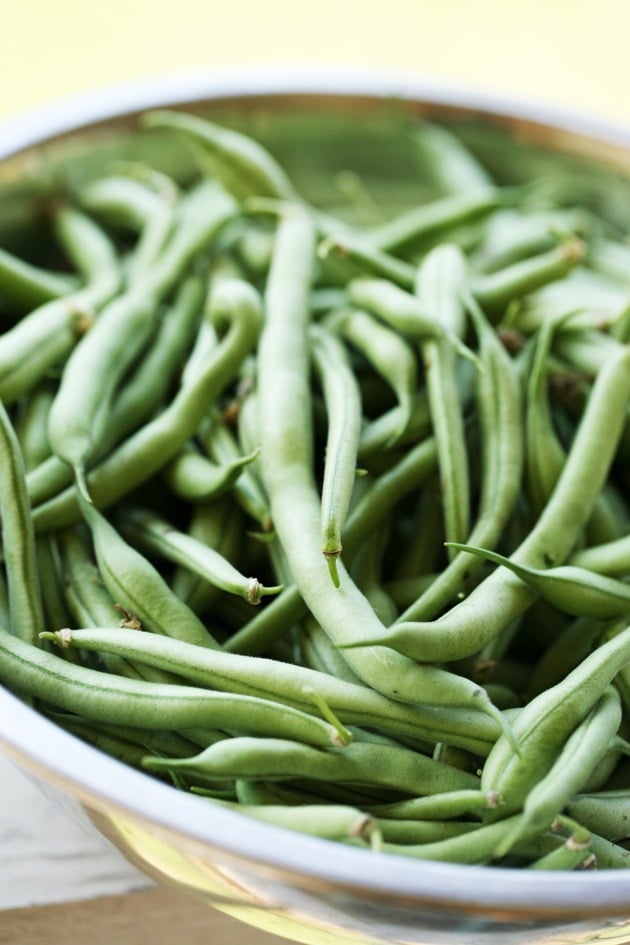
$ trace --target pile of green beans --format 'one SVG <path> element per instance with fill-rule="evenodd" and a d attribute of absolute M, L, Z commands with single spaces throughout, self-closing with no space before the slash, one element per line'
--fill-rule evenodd
<path fill-rule="evenodd" d="M 0 682 L 77 738 L 209 804 L 324 839 L 424 859 L 535 869 L 626 868 L 630 857 L 630 368 L 630 237 L 600 204 L 575 201 L 573 188 L 542 181 L 503 187 L 458 135 L 424 121 L 412 130 L 421 193 L 398 215 L 379 205 L 355 174 L 345 175 L 345 191 L 362 205 L 323 209 L 308 201 L 273 155 L 252 137 L 191 114 L 164 110 L 143 116 L 141 134 L 168 134 L 195 157 L 194 178 L 177 182 L 156 168 L 119 165 L 97 179 L 66 182 L 47 209 L 44 258 L 24 259 L 0 247 L 0 523 Z"/>

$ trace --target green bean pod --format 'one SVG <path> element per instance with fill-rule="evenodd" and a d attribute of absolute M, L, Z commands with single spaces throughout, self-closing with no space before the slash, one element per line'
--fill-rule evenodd
<path fill-rule="evenodd" d="M 59 389 L 50 411 L 49 435 L 53 451 L 73 467 L 80 490 L 89 498 L 84 466 L 109 425 L 111 403 L 122 378 L 153 333 L 158 301 L 172 286 L 192 257 L 211 242 L 235 211 L 235 203 L 214 184 L 192 190 L 182 209 L 179 224 L 157 263 L 146 275 L 142 273 L 126 292 L 110 304 L 93 327 L 75 348 L 65 365 Z"/>
<path fill-rule="evenodd" d="M 630 573 L 630 535 L 625 535 L 618 539 L 578 550 L 573 553 L 568 561 L 570 565 L 611 577 L 622 577 Z"/>
<path fill-rule="evenodd" d="M 7 581 L 11 631 L 23 640 L 35 644 L 43 624 L 43 610 L 35 544 L 35 539 L 26 489 L 24 464 L 16 434 L 8 414 L 0 402 L 0 515 L 2 526 L 2 548 Z"/>
<path fill-rule="evenodd" d="M 548 252 L 512 264 L 493 273 L 476 277 L 472 285 L 473 292 L 480 305 L 489 313 L 502 314 L 510 302 L 534 291 L 544 285 L 567 276 L 575 266 L 583 260 L 586 250 L 582 241 L 575 238 L 562 243 Z"/>
<path fill-rule="evenodd" d="M 221 126 L 200 117 L 166 110 L 148 112 L 142 117 L 145 127 L 174 130 L 189 138 L 196 146 L 196 153 L 202 165 L 221 181 L 225 187 L 239 199 L 252 195 L 277 197 L 291 200 L 296 199 L 297 195 L 285 172 L 267 150 L 247 135 Z"/>
<path fill-rule="evenodd" d="M 418 362 L 414 351 L 404 338 L 370 314 L 358 309 L 348 309 L 335 312 L 326 320 L 325 324 L 344 338 L 353 348 L 361 353 L 372 367 L 386 382 L 392 389 L 398 401 L 399 408 L 399 422 L 387 445 L 391 447 L 404 434 L 412 419 L 414 399 L 418 384 Z"/>
<path fill-rule="evenodd" d="M 630 836 L 630 796 L 628 790 L 620 789 L 618 790 L 606 790 L 588 794 L 582 793 L 575 794 L 566 805 L 567 814 L 581 823 L 588 829 L 610 841 L 617 843 L 627 840 Z"/>
<path fill-rule="evenodd" d="M 557 486 L 542 514 L 511 558 L 518 564 L 535 566 L 566 559 L 589 517 L 602 485 L 606 480 L 620 434 L 630 396 L 630 348 L 617 347 L 615 353 L 598 375 Z M 467 597 L 435 622 L 400 622 L 386 633 L 354 643 L 354 646 L 382 645 L 391 646 L 411 657 L 430 662 L 456 659 L 476 653 L 522 613 L 534 599 L 536 593 L 508 571 L 497 569 L 475 588 Z"/>
<path fill-rule="evenodd" d="M 145 271 L 156 261 L 170 234 L 175 220 L 178 192 L 175 183 L 170 180 L 168 186 L 163 184 L 158 191 L 139 180 L 129 177 L 114 175 L 92 181 L 79 192 L 80 204 L 92 213 L 124 226 L 129 226 L 139 231 L 139 236 L 126 265 L 128 278 L 132 280 Z"/>
<path fill-rule="evenodd" d="M 429 340 L 422 344 L 426 383 L 436 442 L 447 541 L 460 541 L 468 534 L 470 513 L 470 491 L 464 422 L 457 383 L 455 354 L 449 342 Z M 421 303 L 447 331 L 461 337 L 465 332 L 465 310 L 461 296 L 467 277 L 465 260 L 460 250 L 450 244 L 443 244 L 430 252 L 424 259 L 418 271 L 415 290 Z"/>
<path fill-rule="evenodd" d="M 477 364 L 478 359 L 453 331 L 442 326 L 432 312 L 427 310 L 415 295 L 400 288 L 388 280 L 365 277 L 353 280 L 347 287 L 348 298 L 351 304 L 368 310 L 401 333 L 417 340 L 442 340 L 450 345 L 463 357 Z"/>
<path fill-rule="evenodd" d="M 2 630 L 0 634 L 0 679 L 13 690 L 42 700 L 95 721 L 109 722 L 114 718 L 118 723 L 148 729 L 183 730 L 193 728 L 223 729 L 270 737 L 302 739 L 305 743 L 322 747 L 340 745 L 338 732 L 332 725 L 289 707 L 247 696 L 213 692 L 190 686 L 165 685 L 113 676 L 69 663 L 55 655 L 21 641 Z"/>
<path fill-rule="evenodd" d="M 174 459 L 169 462 L 162 472 L 163 479 L 167 485 L 178 497 L 191 502 L 204 502 L 217 498 L 232 489 L 243 471 L 256 457 L 259 451 L 254 452 L 221 465 L 214 463 L 192 446 L 182 450 Z"/>
<path fill-rule="evenodd" d="M 326 559 L 334 586 L 339 587 L 339 581 L 336 562 L 342 551 L 342 531 L 349 511 L 356 474 L 358 444 L 361 424 L 361 401 L 357 382 L 351 370 L 342 344 L 330 333 L 320 326 L 311 325 L 309 333 L 314 364 L 323 388 L 328 420 L 328 432 L 326 441 L 322 490 L 322 512 L 321 517 L 322 551 Z"/>
<path fill-rule="evenodd" d="M 457 135 L 447 128 L 424 119 L 419 125 L 411 130 L 410 138 L 422 172 L 427 173 L 439 188 L 447 194 L 473 193 L 492 188 L 494 183 L 491 176 L 478 158 L 471 150 Z"/>
<path fill-rule="evenodd" d="M 563 566 L 540 569 L 525 566 L 495 552 L 465 544 L 453 544 L 455 548 L 478 556 L 507 568 L 529 586 L 536 590 L 543 598 L 561 611 L 576 616 L 592 617 L 603 620 L 624 616 L 630 613 L 630 588 L 626 583 L 574 566 Z"/>
<path fill-rule="evenodd" d="M 376 804 L 367 809 L 380 820 L 384 818 L 410 820 L 414 819 L 429 820 L 445 820 L 472 814 L 477 814 L 488 809 L 493 809 L 500 804 L 500 797 L 493 792 L 484 792 L 480 790 L 460 790 L 409 799 L 386 804 Z"/>
<path fill-rule="evenodd" d="M 172 303 L 161 318 L 152 345 L 145 353 L 140 364 L 134 366 L 132 374 L 117 392 L 110 410 L 107 426 L 101 433 L 96 454 L 97 458 L 105 454 L 116 443 L 121 441 L 160 406 L 184 359 L 199 321 L 205 288 L 203 280 L 194 275 L 183 281 Z M 27 484 L 31 505 L 35 506 L 56 495 L 72 482 L 72 469 L 54 453 L 27 474 Z"/>
<path fill-rule="evenodd" d="M 516 505 L 520 491 L 524 455 L 522 421 L 521 395 L 509 355 L 488 323 L 482 311 L 468 298 L 468 304 L 479 340 L 478 352 L 482 369 L 477 372 L 476 404 L 481 434 L 482 467 L 478 516 L 469 535 L 470 543 L 477 543 L 477 536 L 485 536 L 485 544 L 491 546 L 499 540 Z M 431 619 L 466 589 L 466 582 L 472 579 L 481 565 L 470 556 L 460 553 L 453 558 L 431 583 L 425 592 L 400 615 L 399 622 Z"/>
<path fill-rule="evenodd" d="M 244 576 L 223 556 L 193 537 L 178 530 L 166 520 L 146 509 L 133 508 L 121 515 L 121 533 L 131 540 L 134 545 L 155 553 L 201 576 L 215 586 L 228 593 L 238 595 L 252 605 L 258 605 L 263 597 L 277 594 L 284 590 L 282 586 L 264 586 L 255 578 Z"/>
<path fill-rule="evenodd" d="M 569 736 L 592 709 L 621 668 L 628 662 L 628 649 L 630 638 L 630 628 L 626 627 L 621 633 L 599 647 L 592 653 L 562 681 L 535 697 L 523 708 L 512 722 L 512 728 L 518 747 L 517 753 L 503 735 L 498 739 L 482 769 L 481 790 L 496 790 L 503 799 L 502 814 L 507 815 L 519 809 L 532 787 L 549 771 Z"/>
<path fill-rule="evenodd" d="M 66 356 L 72 350 L 80 336 L 92 322 L 95 312 L 110 300 L 119 289 L 121 277 L 120 267 L 114 246 L 103 230 L 84 215 L 67 207 L 58 212 L 55 221 L 65 244 L 70 244 L 86 281 L 85 285 L 70 294 L 53 300 L 33 310 L 0 337 L 0 397 L 7 406 L 37 384 L 50 368 Z"/>
<path fill-rule="evenodd" d="M 356 837 L 368 840 L 377 827 L 373 818 L 358 809 L 347 806 L 328 804 L 316 804 L 284 806 L 277 804 L 266 804 L 260 805 L 214 801 L 222 806 L 233 810 L 244 815 L 285 829 L 298 831 L 304 834 L 330 840 L 340 840 L 346 837 Z"/>
<path fill-rule="evenodd" d="M 25 261 L 5 249 L 0 248 L 0 298 L 26 312 L 59 298 L 67 295 L 76 290 L 77 286 L 75 279 L 67 274 L 48 271 Z"/>
<path fill-rule="evenodd" d="M 499 726 L 484 713 L 451 709 L 436 710 L 421 706 L 410 706 L 387 698 L 357 682 L 332 677 L 327 673 L 270 659 L 239 655 L 191 644 L 172 637 L 114 629 L 110 620 L 107 630 L 97 628 L 70 630 L 55 634 L 47 634 L 45 638 L 58 645 L 116 657 L 137 665 L 144 663 L 166 671 L 197 685 L 276 701 L 313 714 L 319 714 L 318 704 L 325 703 L 347 726 L 356 724 L 402 735 L 414 736 L 461 746 L 483 756 L 488 752 L 499 733 Z"/>
<path fill-rule="evenodd" d="M 151 563 L 124 540 L 120 534 L 94 506 L 80 497 L 82 514 L 91 531 L 98 567 L 104 583 L 113 599 L 126 611 L 137 619 L 142 626 L 155 632 L 168 635 L 172 634 L 203 647 L 218 647 L 217 643 L 189 607 L 172 592 L 165 581 Z"/>
<path fill-rule="evenodd" d="M 311 411 L 308 384 L 308 308 L 315 241 L 312 223 L 306 215 L 295 213 L 280 225 L 266 293 L 267 316 L 259 347 L 259 386 L 261 434 L 261 465 L 270 500 L 274 525 L 289 558 L 299 592 L 312 613 L 336 645 L 354 643 L 370 634 L 370 628 L 381 631 L 383 627 L 368 602 L 342 571 L 339 588 L 332 590 L 317 539 L 322 512 L 312 473 Z M 356 652 L 347 657 L 352 669 L 367 683 L 390 697 L 415 703 L 475 707 L 493 716 L 502 725 L 507 724 L 480 688 L 469 680 L 435 667 L 422 666 L 382 650 L 375 652 Z M 295 406 L 290 412 L 283 408 L 288 401 Z"/>
<path fill-rule="evenodd" d="M 324 262 L 334 262 L 342 277 L 342 281 L 346 282 L 355 277 L 366 275 L 387 279 L 404 289 L 411 291 L 414 285 L 415 271 L 412 265 L 377 248 L 369 241 L 350 233 L 337 233 L 325 237 L 317 247 L 317 257 Z"/>
<path fill-rule="evenodd" d="M 497 188 L 483 186 L 466 192 L 449 195 L 412 208 L 399 216 L 369 231 L 369 237 L 372 243 L 383 251 L 391 253 L 402 251 L 431 236 L 448 230 L 462 223 L 484 216 L 499 206 L 501 199 L 500 192 Z"/>
<path fill-rule="evenodd" d="M 262 318 L 258 294 L 248 284 L 225 281 L 218 284 L 211 293 L 210 316 L 221 328 L 227 323 L 229 327 L 217 348 L 210 353 L 207 363 L 195 382 L 181 388 L 164 411 L 141 428 L 87 474 L 88 491 L 94 503 L 101 509 L 111 505 L 126 495 L 135 487 L 146 481 L 172 459 L 195 432 L 206 413 L 208 402 L 214 399 L 231 381 L 238 366 L 255 345 Z M 36 529 L 45 530 L 71 524 L 79 518 L 78 490 L 71 488 L 36 508 L 33 517 Z"/>
<path fill-rule="evenodd" d="M 144 767 L 152 771 L 176 769 L 200 779 L 227 777 L 273 781 L 305 777 L 318 781 L 345 782 L 382 786 L 414 794 L 429 794 L 441 790 L 457 790 L 476 786 L 477 778 L 406 749 L 373 744 L 352 743 L 340 751 L 322 751 L 295 740 L 268 738 L 262 752 L 258 740 L 248 737 L 238 737 L 218 743 L 190 759 L 174 759 L 154 757 L 145 758 Z"/>
<path fill-rule="evenodd" d="M 572 796 L 582 790 L 604 754 L 610 741 L 618 731 L 622 715 L 620 699 L 614 687 L 608 687 L 600 699 L 569 737 L 549 770 L 529 791 L 524 799 L 522 816 L 513 833 L 503 838 L 496 852 L 496 856 L 504 856 L 533 827 L 542 832 L 551 827 L 556 818 L 560 815 Z"/>

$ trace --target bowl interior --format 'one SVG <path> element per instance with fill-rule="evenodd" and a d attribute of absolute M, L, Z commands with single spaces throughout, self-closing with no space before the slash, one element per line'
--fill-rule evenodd
<path fill-rule="evenodd" d="M 384 218 L 424 197 L 431 182 L 423 178 L 410 143 L 410 128 L 420 116 L 440 122 L 456 131 L 500 183 L 519 186 L 541 176 L 572 188 L 614 226 L 622 228 L 630 217 L 630 142 L 618 128 L 597 134 L 574 119 L 559 125 L 521 115 L 509 115 L 482 102 L 461 104 L 413 95 L 377 94 L 372 88 L 364 93 L 276 92 L 272 94 L 200 93 L 176 105 L 253 134 L 288 168 L 299 190 L 312 202 L 352 220 L 363 211 L 348 195 L 346 171 L 353 172 Z M 498 908 L 536 914 L 543 905 L 563 916 L 615 912 L 630 900 L 630 876 L 528 878 L 524 884 L 495 870 L 434 866 L 386 858 L 387 865 L 377 873 L 357 851 L 345 850 L 337 863 L 318 841 L 291 837 L 282 850 L 273 847 L 274 832 L 260 824 L 247 825 L 247 836 L 230 834 L 233 817 L 208 813 L 197 819 L 193 798 L 170 798 L 173 792 L 158 783 L 142 788 L 149 778 L 131 771 L 120 774 L 119 766 L 60 732 L 45 746 L 49 724 L 41 720 L 29 725 L 30 710 L 1 693 L 0 738 L 21 761 L 74 793 L 99 812 L 123 811 L 174 836 L 186 837 L 199 848 L 221 849 L 242 858 L 247 856 L 297 883 L 328 877 L 328 886 L 342 883 L 354 893 L 377 895 L 400 905 L 441 896 L 434 876 L 446 877 L 441 898 L 449 909 L 498 898 Z M 45 241 L 40 238 L 47 198 L 63 187 L 98 176 L 120 161 L 147 161 L 184 183 L 196 172 L 191 153 L 168 135 L 139 128 L 138 114 L 148 108 L 174 104 L 149 95 L 144 102 L 112 101 L 112 117 L 91 119 L 89 109 L 44 138 L 35 124 L 30 142 L 15 144 L 8 135 L 0 148 L 0 244 L 46 263 Z M 88 765 L 88 776 L 75 777 L 73 765 Z M 587 887 L 598 892 L 589 899 L 575 897 Z"/>

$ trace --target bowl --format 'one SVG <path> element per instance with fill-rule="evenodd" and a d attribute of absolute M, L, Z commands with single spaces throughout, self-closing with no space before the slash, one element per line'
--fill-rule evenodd
<path fill-rule="evenodd" d="M 428 945 L 606 943 L 621 945 L 630 939 L 630 871 L 545 873 L 420 861 L 338 845 L 251 820 L 231 810 L 219 810 L 106 756 L 51 723 L 5 689 L 0 687 L 0 745 L 7 754 L 80 817 L 86 817 L 136 865 L 158 881 L 175 886 L 246 923 L 298 942 Z M 59 173 L 89 176 L 114 158 L 137 159 L 150 155 L 174 175 L 186 174 L 188 155 L 136 132 L 137 114 L 154 107 L 181 107 L 252 132 L 288 155 L 303 193 L 325 206 L 335 172 L 350 163 L 380 181 L 392 206 L 402 201 L 401 183 L 412 171 L 391 138 L 400 122 L 420 115 L 452 126 L 474 143 L 488 165 L 508 183 L 520 183 L 534 169 L 562 162 L 598 184 L 614 212 L 621 212 L 630 191 L 630 132 L 592 119 L 496 100 L 462 90 L 438 88 L 408 77 L 350 76 L 327 80 L 313 76 L 246 74 L 156 81 L 82 97 L 4 123 L 0 148 L 0 236 L 5 245 L 21 246 L 28 239 L 34 202 L 53 185 Z"/>

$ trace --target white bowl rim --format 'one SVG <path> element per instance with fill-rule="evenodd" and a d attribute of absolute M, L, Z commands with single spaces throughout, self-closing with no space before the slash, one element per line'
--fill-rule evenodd
<path fill-rule="evenodd" d="M 0 745 L 22 766 L 67 791 L 96 812 L 125 815 L 177 838 L 212 848 L 215 853 L 246 861 L 307 886 L 312 883 L 386 901 L 479 915 L 502 912 L 539 922 L 563 920 L 576 922 L 599 916 L 627 916 L 630 902 L 630 870 L 574 873 L 537 872 L 441 863 L 366 851 L 276 828 L 223 808 L 216 808 L 116 761 L 54 725 L 0 686 Z M 239 70 L 160 77 L 78 94 L 0 122 L 0 162 L 29 147 L 82 127 L 152 108 L 219 99 L 292 95 L 362 96 L 379 99 L 398 97 L 518 118 L 630 148 L 630 127 L 575 111 L 517 101 L 416 76 L 353 70 L 311 71 L 289 67 Z"/>

